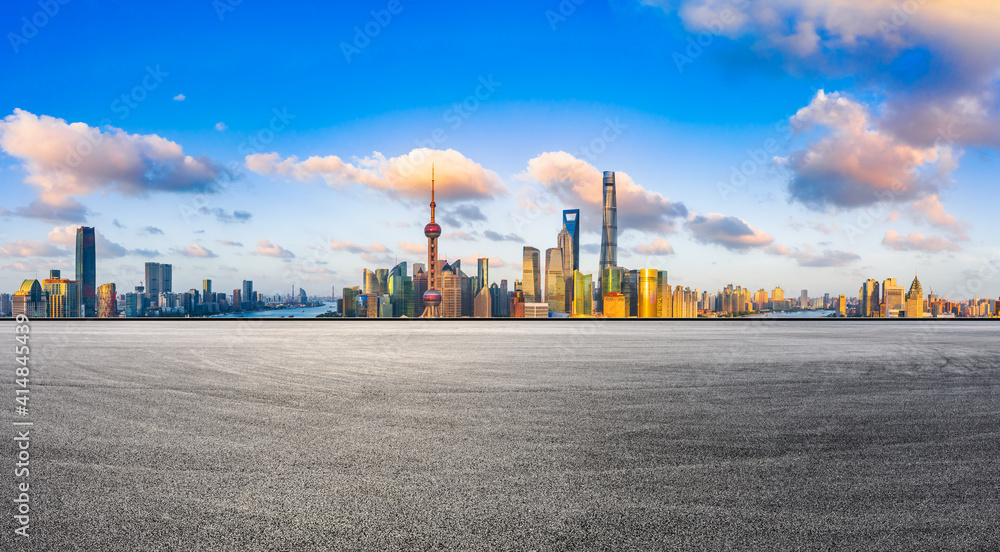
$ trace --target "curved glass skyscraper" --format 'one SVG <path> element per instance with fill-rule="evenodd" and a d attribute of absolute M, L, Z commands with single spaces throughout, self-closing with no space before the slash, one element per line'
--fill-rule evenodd
<path fill-rule="evenodd" d="M 603 275 L 605 269 L 617 266 L 617 213 L 616 196 L 615 175 L 613 171 L 605 171 L 603 178 L 603 219 L 599 274 Z M 598 300 L 603 313 L 603 294 Z M 598 287 L 603 291 L 603 280 Z"/>

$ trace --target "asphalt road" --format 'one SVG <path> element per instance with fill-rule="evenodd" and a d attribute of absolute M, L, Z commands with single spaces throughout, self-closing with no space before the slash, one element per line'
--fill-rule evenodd
<path fill-rule="evenodd" d="M 1 550 L 940 550 L 1000 550 L 1000 325 L 986 323 L 680 322 L 363 323 L 282 321 L 40 322 L 32 323 L 29 416 L 15 416 L 12 348 L 2 360 L 0 466 Z M 15 478 L 14 421 L 31 420 L 30 477 Z M 30 481 L 30 540 L 14 537 L 15 484 Z M 13 343 L 13 325 L 4 323 L 0 339 Z"/>

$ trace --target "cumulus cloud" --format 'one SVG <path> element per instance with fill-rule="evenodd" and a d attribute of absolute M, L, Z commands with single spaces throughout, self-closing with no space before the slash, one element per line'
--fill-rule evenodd
<path fill-rule="evenodd" d="M 285 259 L 290 259 L 296 257 L 293 253 L 276 244 L 273 243 L 266 239 L 258 240 L 257 247 L 257 251 L 251 253 L 255 255 L 267 256 Z"/>
<path fill-rule="evenodd" d="M 216 123 L 214 128 L 218 131 L 222 132 L 228 129 L 228 126 L 223 122 L 220 122 Z"/>
<path fill-rule="evenodd" d="M 193 244 L 181 250 L 176 250 L 177 253 L 183 256 L 195 258 L 214 258 L 219 256 L 213 252 L 198 244 Z"/>
<path fill-rule="evenodd" d="M 636 252 L 643 255 L 658 255 L 662 256 L 667 255 L 673 255 L 674 251 L 672 245 L 662 238 L 656 238 L 653 242 L 646 244 L 642 244 L 634 248 Z"/>
<path fill-rule="evenodd" d="M 567 206 L 579 207 L 584 211 L 583 216 L 591 220 L 601 221 L 603 200 L 603 173 L 588 162 L 563 151 L 544 153 L 530 160 L 527 169 L 518 178 L 535 180 L 548 192 L 555 196 Z M 634 229 L 650 231 L 673 231 L 677 222 L 688 215 L 688 210 L 684 204 L 671 201 L 658 192 L 650 191 L 635 183 L 627 173 L 616 171 L 616 198 L 619 215 L 618 222 L 619 229 Z"/>
<path fill-rule="evenodd" d="M 403 251 L 407 253 L 414 254 L 427 254 L 427 245 L 423 244 L 408 242 L 399 242 L 398 247 Z"/>
<path fill-rule="evenodd" d="M 944 207 L 937 195 L 931 195 L 914 202 L 911 207 L 910 215 L 916 220 L 945 230 L 955 239 L 961 241 L 967 241 L 968 237 L 964 231 L 968 224 L 946 212 Z"/>
<path fill-rule="evenodd" d="M 704 215 L 694 215 L 683 225 L 691 234 L 696 242 L 706 245 L 718 245 L 733 251 L 746 251 L 750 249 L 765 247 L 773 243 L 774 238 L 766 233 L 753 227 L 741 218 L 714 213 Z"/>
<path fill-rule="evenodd" d="M 259 174 L 281 176 L 305 182 L 321 178 L 332 188 L 339 189 L 352 185 L 359 185 L 394 199 L 413 201 L 428 201 L 430 194 L 430 180 L 432 164 L 436 167 L 435 176 L 437 197 L 444 200 L 468 200 L 489 199 L 507 192 L 506 186 L 495 172 L 485 169 L 456 150 L 434 150 L 419 147 L 402 156 L 388 158 L 376 151 L 370 156 L 346 162 L 337 156 L 313 157 L 301 161 L 295 156 L 282 159 L 278 153 L 254 154 L 248 155 L 245 160 L 248 169 Z"/>
<path fill-rule="evenodd" d="M 453 227 L 458 227 L 473 222 L 486 221 L 487 218 L 476 204 L 465 203 L 445 210 L 439 210 L 439 216 L 444 223 Z"/>
<path fill-rule="evenodd" d="M 796 248 L 792 249 L 782 245 L 777 244 L 767 248 L 767 252 L 774 255 L 785 256 L 796 260 L 798 266 L 823 268 L 848 266 L 862 258 L 855 253 L 844 251 L 827 249 L 817 253 L 807 244 L 804 249 Z"/>
<path fill-rule="evenodd" d="M 181 102 L 185 100 L 186 98 L 187 97 L 183 94 L 179 94 L 175 96 L 174 95 L 173 100 L 176 101 Z"/>
<path fill-rule="evenodd" d="M 0 257 L 59 257 L 69 255 L 68 251 L 45 242 L 20 239 L 16 241 L 0 245 Z"/>
<path fill-rule="evenodd" d="M 792 199 L 814 209 L 851 208 L 886 202 L 901 202 L 919 198 L 933 193 L 948 182 L 949 175 L 957 166 L 950 147 L 945 145 L 926 148 L 912 146 L 889 132 L 880 129 L 865 106 L 839 93 L 827 94 L 821 89 L 808 106 L 798 111 L 791 119 L 793 127 L 800 131 L 819 126 L 828 130 L 828 134 L 805 149 L 793 152 L 785 161 L 792 174 L 789 190 Z"/>
<path fill-rule="evenodd" d="M 220 181 L 232 178 L 231 173 L 208 157 L 186 155 L 179 144 L 156 135 L 131 134 L 113 127 L 95 128 L 83 123 L 68 123 L 64 120 L 17 109 L 0 122 L 0 149 L 9 156 L 19 159 L 28 175 L 24 181 L 36 189 L 38 198 L 26 207 L 17 209 L 16 215 L 54 221 L 82 222 L 89 211 L 74 198 L 100 192 L 111 192 L 129 196 L 144 196 L 151 192 L 181 192 L 210 193 L 218 191 Z"/>
<path fill-rule="evenodd" d="M 220 243 L 220 244 L 228 246 L 243 247 L 243 245 L 241 242 L 230 240 L 216 240 L 216 242 Z"/>
<path fill-rule="evenodd" d="M 953 252 L 961 251 L 961 247 L 953 242 L 941 237 L 932 235 L 925 236 L 924 234 L 916 232 L 905 236 L 899 234 L 893 230 L 888 230 L 883 239 L 882 244 L 887 248 L 899 251 L 918 251 L 930 253 L 935 253 L 944 251 Z"/>

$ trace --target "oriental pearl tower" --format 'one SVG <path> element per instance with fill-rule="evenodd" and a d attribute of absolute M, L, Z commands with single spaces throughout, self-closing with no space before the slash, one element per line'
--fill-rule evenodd
<path fill-rule="evenodd" d="M 437 240 L 441 233 L 441 226 L 435 222 L 435 214 L 436 204 L 434 200 L 434 169 L 432 164 L 432 189 L 430 206 L 431 210 L 431 220 L 425 227 L 424 232 L 428 240 L 428 281 L 427 290 L 423 293 L 424 310 L 420 318 L 436 318 L 440 316 L 440 306 L 442 302 L 442 295 L 437 288 Z"/>

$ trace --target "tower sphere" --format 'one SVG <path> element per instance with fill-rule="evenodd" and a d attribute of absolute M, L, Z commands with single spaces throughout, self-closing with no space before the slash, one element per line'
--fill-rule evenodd
<path fill-rule="evenodd" d="M 425 305 L 434 306 L 439 306 L 442 301 L 442 295 L 438 290 L 431 289 L 424 292 L 423 297 L 423 301 Z"/>
<path fill-rule="evenodd" d="M 441 227 L 435 222 L 429 222 L 425 227 L 425 236 L 429 238 L 436 238 L 440 237 L 441 233 Z"/>

